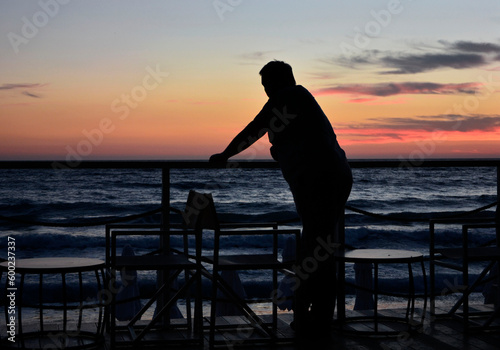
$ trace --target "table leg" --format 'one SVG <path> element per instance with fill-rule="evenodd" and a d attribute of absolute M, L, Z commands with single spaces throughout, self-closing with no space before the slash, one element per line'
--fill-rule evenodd
<path fill-rule="evenodd" d="M 43 274 L 40 274 L 39 277 L 39 313 L 40 331 L 42 332 L 44 331 L 43 312 Z"/>
<path fill-rule="evenodd" d="M 378 332 L 378 292 L 379 294 L 378 285 L 378 263 L 374 263 L 374 326 L 375 332 Z"/>
<path fill-rule="evenodd" d="M 18 314 L 18 326 L 19 330 L 18 334 L 23 334 L 23 330 L 22 323 L 23 325 L 22 318 L 22 310 L 23 300 L 24 282 L 25 274 L 21 272 L 21 279 L 19 289 L 19 293 L 20 299 L 18 303 L 16 303 Z M 25 347 L 24 337 L 21 337 L 21 347 Z"/>
<path fill-rule="evenodd" d="M 82 322 L 83 312 L 84 303 L 83 300 L 83 288 L 82 273 L 80 272 L 78 273 L 79 279 L 79 301 L 80 299 L 79 308 L 79 315 L 78 319 L 77 330 L 80 331 Z"/>
<path fill-rule="evenodd" d="M 408 280 L 409 284 L 409 293 L 407 306 L 406 317 L 406 321 L 409 322 L 410 318 L 413 319 L 415 304 L 415 292 L 414 277 L 413 273 L 412 264 L 410 261 L 408 264 L 408 272 L 409 276 Z"/>
<path fill-rule="evenodd" d="M 67 293 L 66 278 L 65 273 L 62 273 L 62 280 L 63 300 L 63 332 L 66 333 L 67 327 Z"/>

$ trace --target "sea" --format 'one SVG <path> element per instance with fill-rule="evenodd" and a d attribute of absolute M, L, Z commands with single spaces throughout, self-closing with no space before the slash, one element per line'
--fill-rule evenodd
<path fill-rule="evenodd" d="M 105 222 L 118 220 L 160 208 L 162 193 L 162 175 L 159 169 L 1 169 L 0 177 L 0 258 L 7 259 L 9 240 L 15 240 L 15 259 L 46 257 L 66 257 L 105 258 Z M 353 168 L 354 183 L 346 211 L 346 244 L 355 248 L 405 249 L 420 252 L 427 257 L 429 253 L 429 218 L 463 215 L 496 202 L 496 169 L 487 167 L 427 168 Z M 171 169 L 171 206 L 182 209 L 190 189 L 212 193 L 219 219 L 226 222 L 249 222 L 276 221 L 284 223 L 282 227 L 300 228 L 291 194 L 278 169 Z M 407 265 L 380 267 L 379 274 L 381 288 L 404 293 L 408 287 L 408 270 Z M 259 272 L 241 271 L 239 276 L 247 297 L 257 299 L 268 296 L 271 287 L 269 276 Z M 224 245 L 225 251 L 236 254 L 257 251 L 267 245 L 269 241 L 239 238 Z M 445 225 L 437 228 L 437 243 L 442 246 L 453 246 L 461 241 L 461 229 L 455 225 Z M 43 283 L 50 303 L 61 303 L 60 280 L 46 276 Z M 141 292 L 147 294 L 155 289 L 156 277 L 155 273 L 139 272 L 137 279 Z M 437 270 L 437 290 L 445 290 L 453 283 L 460 283 L 453 271 Z M 135 254 L 141 254 L 155 248 L 157 241 L 140 237 L 129 243 Z M 34 277 L 25 279 L 25 294 L 23 302 L 36 302 L 38 281 Z M 472 239 L 476 244 L 493 238 L 492 230 L 477 230 Z M 159 213 L 133 220 L 134 223 L 160 223 Z M 415 267 L 417 293 L 424 291 L 424 275 Z M 348 282 L 354 282 L 356 277 L 354 266 L 347 263 L 345 275 Z M 350 308 L 355 303 L 356 291 L 348 287 L 346 302 Z M 214 247 L 208 232 L 203 249 L 209 251 Z M 477 215 L 493 216 L 496 206 L 491 206 Z M 472 277 L 483 270 L 483 265 L 475 265 L 471 272 Z M 69 277 L 68 284 L 78 284 L 77 277 Z M 482 300 L 482 290 L 477 290 L 476 299 Z M 94 277 L 89 274 L 87 283 L 93 284 Z M 4 273 L 0 285 L 3 292 L 5 280 Z M 280 240 L 280 252 L 286 243 Z M 204 281 L 204 290 L 208 290 L 208 281 Z M 390 305 L 392 298 L 386 297 L 385 302 Z M 425 264 L 427 279 L 429 265 Z"/>

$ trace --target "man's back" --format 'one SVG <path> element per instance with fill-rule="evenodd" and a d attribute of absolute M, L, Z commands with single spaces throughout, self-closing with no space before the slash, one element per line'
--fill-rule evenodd
<path fill-rule="evenodd" d="M 329 121 L 319 105 L 311 94 L 303 87 L 298 85 L 290 87 L 281 90 L 269 100 L 256 118 L 258 122 L 269 126 L 268 136 L 272 144 L 271 151 L 273 158 L 279 162 L 286 178 L 307 171 L 315 171 L 327 168 L 332 170 L 345 167 L 347 161 L 344 152 L 339 145 L 333 129 Z"/>

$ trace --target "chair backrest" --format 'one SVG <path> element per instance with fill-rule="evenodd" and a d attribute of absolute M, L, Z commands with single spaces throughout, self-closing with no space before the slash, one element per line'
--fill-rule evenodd
<path fill-rule="evenodd" d="M 196 229 L 206 229 L 219 230 L 219 224 L 212 195 L 209 193 L 202 193 L 192 190 L 189 193 L 188 198 L 184 212 L 182 214 L 184 224 L 187 228 Z"/>

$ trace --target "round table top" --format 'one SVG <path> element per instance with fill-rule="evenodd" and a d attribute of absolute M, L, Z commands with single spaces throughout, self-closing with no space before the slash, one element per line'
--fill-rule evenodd
<path fill-rule="evenodd" d="M 422 259 L 423 257 L 422 253 L 407 250 L 385 249 L 354 249 L 356 250 L 346 251 L 343 256 L 340 256 L 341 259 L 347 262 L 365 262 L 382 263 L 380 262 L 392 263 L 414 261 Z"/>
<path fill-rule="evenodd" d="M 67 257 L 48 257 L 44 258 L 15 259 L 15 272 L 26 273 L 32 272 L 39 273 L 75 272 L 94 270 L 104 267 L 104 261 L 99 259 Z M 0 263 L 0 267 L 4 270 L 11 266 L 8 261 Z"/>

